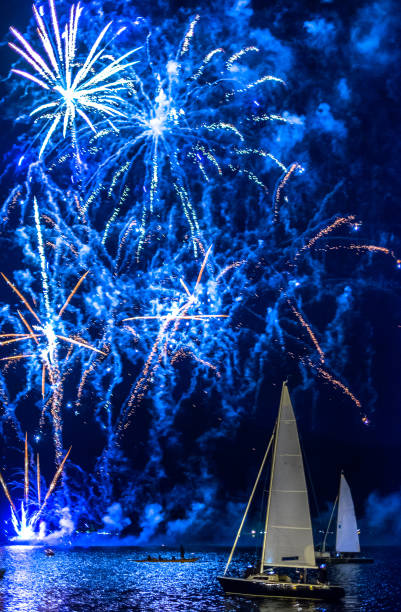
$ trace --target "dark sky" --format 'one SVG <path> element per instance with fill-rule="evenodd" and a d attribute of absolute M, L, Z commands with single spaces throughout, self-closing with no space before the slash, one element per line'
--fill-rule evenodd
<path fill-rule="evenodd" d="M 258 0 L 254 5 L 253 27 L 270 27 L 276 38 L 290 46 L 297 58 L 297 71 L 291 74 L 292 108 L 301 109 L 308 102 L 305 91 L 316 89 L 314 102 L 325 102 L 330 80 L 342 73 L 351 85 L 354 93 L 352 109 L 348 108 L 344 113 L 347 130 L 346 140 L 330 159 L 323 161 L 324 143 L 316 142 L 310 145 L 310 159 L 326 173 L 328 187 L 334 183 L 338 172 L 344 172 L 347 194 L 346 213 L 355 209 L 366 226 L 369 242 L 389 241 L 392 248 L 401 247 L 401 212 L 399 207 L 400 167 L 400 144 L 397 135 L 401 117 L 399 100 L 401 95 L 399 57 L 394 47 L 400 28 L 395 3 L 381 2 L 384 17 L 381 29 L 365 19 L 372 5 L 368 1 L 350 2 L 302 2 L 296 3 L 280 1 L 266 3 Z M 354 335 L 347 342 L 353 346 L 345 369 L 349 381 L 359 380 L 359 363 L 367 351 L 371 356 L 371 377 L 374 394 L 363 396 L 369 407 L 370 426 L 364 426 L 348 402 L 321 383 L 317 383 L 318 396 L 311 390 L 296 392 L 296 409 L 301 418 L 302 435 L 312 474 L 321 501 L 330 499 L 335 494 L 338 471 L 342 467 L 351 480 L 358 508 L 361 512 L 367 497 L 374 489 L 385 495 L 401 487 L 401 389 L 400 384 L 401 322 L 399 278 L 379 262 L 372 265 L 378 281 L 365 294 L 363 304 L 356 304 L 363 316 L 371 319 L 369 338 L 364 335 L 366 327 L 355 324 Z M 243 463 L 249 461 L 249 452 L 260 457 L 271 422 L 261 425 L 263 410 L 262 403 L 245 422 L 233 441 L 218 441 L 213 462 L 231 489 L 246 489 L 247 474 L 255 472 L 256 459 L 246 470 Z M 322 18 L 333 24 L 338 36 L 330 52 L 321 47 L 314 48 L 306 44 L 304 23 Z M 2 2 L 0 13 L 0 35 L 5 41 L 8 26 L 12 24 L 23 30 L 32 13 L 30 1 Z M 1 73 L 6 76 L 13 56 L 3 45 L 0 50 Z M 278 388 L 267 378 L 263 392 L 273 402 L 278 402 Z M 361 49 L 365 43 L 366 50 L 360 59 L 346 52 L 358 35 Z M 3 152 L 11 148 L 13 141 L 8 129 L 10 120 L 0 139 L 0 145 Z M 180 7 L 196 7 L 195 3 L 163 3 L 162 12 L 168 14 Z M 242 477 L 223 475 L 228 466 L 234 466 L 232 474 L 244 473 Z M 369 41 L 377 51 L 368 54 Z M 323 455 L 324 463 L 312 459 Z M 143 12 L 147 6 L 143 2 L 138 4 Z M 300 382 L 299 376 L 294 375 L 294 385 Z M 6 82 L 1 85 L 3 93 L 7 88 Z M 84 432 L 80 443 L 85 444 Z M 158 11 L 153 9 L 155 20 Z M 342 112 L 339 102 L 338 113 Z M 377 285 L 386 287 L 378 290 Z"/>

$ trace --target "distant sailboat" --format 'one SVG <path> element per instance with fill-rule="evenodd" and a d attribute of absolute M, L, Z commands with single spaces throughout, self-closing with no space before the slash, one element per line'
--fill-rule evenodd
<path fill-rule="evenodd" d="M 356 520 L 355 510 L 350 488 L 346 480 L 343 472 L 341 472 L 339 493 L 335 501 L 329 522 L 323 541 L 321 553 L 317 553 L 317 561 L 323 561 L 334 564 L 345 563 L 372 563 L 373 559 L 361 556 L 360 551 L 359 533 Z M 337 503 L 338 503 L 336 533 L 335 554 L 326 551 L 326 542 Z"/>
<path fill-rule="evenodd" d="M 341 598 L 345 591 L 340 587 L 327 584 L 307 582 L 307 569 L 316 569 L 314 546 L 307 489 L 296 421 L 286 383 L 283 383 L 278 417 L 267 449 L 224 572 L 218 579 L 226 594 L 250 597 L 277 597 L 332 600 Z M 262 554 L 259 569 L 244 578 L 231 577 L 226 575 L 269 452 L 274 443 Z M 277 572 L 273 569 L 289 568 L 301 570 L 303 576 L 302 581 L 292 581 L 288 575 Z"/>

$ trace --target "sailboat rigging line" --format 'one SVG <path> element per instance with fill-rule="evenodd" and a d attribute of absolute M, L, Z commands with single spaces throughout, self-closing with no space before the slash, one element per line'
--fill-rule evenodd
<path fill-rule="evenodd" d="M 327 538 L 330 528 L 333 518 L 336 506 L 338 501 L 339 495 L 337 495 L 336 499 L 335 499 L 330 517 L 325 534 L 323 539 L 321 552 L 325 552 L 326 548 L 326 542 Z"/>
<path fill-rule="evenodd" d="M 280 421 L 281 411 L 282 409 L 283 391 L 286 381 L 284 381 L 282 386 L 282 390 L 278 415 L 273 434 L 275 437 L 275 441 L 273 454 L 272 459 L 270 477 L 269 492 L 271 492 L 274 472 L 274 468 L 276 456 L 278 436 L 277 435 L 278 424 Z M 271 495 L 269 493 L 268 501 L 264 531 L 263 538 L 263 544 L 261 560 L 260 565 L 260 572 L 262 575 L 264 568 L 264 564 L 266 545 L 267 534 L 267 530 L 271 499 Z"/>
<path fill-rule="evenodd" d="M 263 519 L 264 510 L 267 506 L 268 493 L 267 484 L 269 473 L 266 469 L 263 483 L 262 494 L 258 523 L 258 525 L 262 525 Z M 259 558 L 258 552 L 261 548 L 263 544 L 262 544 L 265 534 L 258 529 L 258 535 L 256 539 L 255 547 L 254 564 L 255 568 L 258 561 L 258 556 Z M 262 538 L 260 537 L 262 534 Z"/>
<path fill-rule="evenodd" d="M 310 467 L 303 443 L 302 435 L 298 432 L 301 450 L 303 458 L 304 464 L 306 466 L 306 470 L 309 482 L 309 489 L 312 493 L 313 502 L 317 513 L 318 519 L 318 527 L 320 530 L 322 526 L 320 517 L 321 515 L 318 501 L 312 477 L 312 473 Z"/>
<path fill-rule="evenodd" d="M 239 528 L 232 548 L 224 571 L 225 576 L 232 559 L 239 538 L 244 524 L 252 501 L 258 484 L 265 465 L 275 434 L 277 425 L 277 420 L 276 422 L 264 456 L 254 485 L 247 505 Z"/>

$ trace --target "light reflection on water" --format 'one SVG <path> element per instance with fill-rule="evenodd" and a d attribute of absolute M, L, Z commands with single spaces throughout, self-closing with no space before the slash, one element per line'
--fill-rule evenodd
<path fill-rule="evenodd" d="M 228 554 L 223 550 L 194 551 L 201 560 L 193 564 L 138 564 L 133 560 L 146 557 L 148 551 L 122 547 L 118 548 L 76 549 L 56 550 L 55 557 L 46 557 L 42 548 L 19 546 L 2 548 L 0 564 L 8 570 L 0 584 L 0 611 L 15 612 L 70 612 L 161 611 L 234 612 L 238 611 L 281 612 L 368 612 L 401 610 L 401 590 L 399 578 L 401 574 L 401 551 L 394 549 L 382 549 L 374 552 L 376 564 L 363 566 L 347 565 L 331 568 L 331 581 L 344 586 L 348 594 L 343 603 L 333 604 L 268 599 L 255 602 L 233 598 L 225 598 L 215 577 L 222 572 Z M 253 560 L 252 554 L 241 550 L 233 567 L 244 568 L 248 562 Z M 163 551 L 163 555 L 176 554 Z"/>

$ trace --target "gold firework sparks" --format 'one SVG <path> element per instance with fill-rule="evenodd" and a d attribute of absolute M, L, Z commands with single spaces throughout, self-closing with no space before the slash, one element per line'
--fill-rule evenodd
<path fill-rule="evenodd" d="M 144 366 L 141 374 L 136 383 L 129 399 L 127 407 L 128 413 L 124 415 L 118 426 L 120 433 L 129 427 L 130 419 L 136 407 L 142 400 L 149 386 L 151 378 L 154 375 L 167 351 L 168 344 L 172 339 L 176 333 L 182 320 L 204 321 L 212 319 L 228 318 L 229 315 L 219 314 L 208 315 L 201 313 L 189 314 L 189 310 L 196 304 L 196 292 L 201 282 L 212 248 L 212 244 L 206 252 L 203 259 L 196 281 L 193 291 L 190 290 L 184 280 L 180 278 L 180 283 L 184 290 L 187 298 L 181 307 L 175 312 L 170 313 L 166 315 L 157 315 L 141 316 L 126 318 L 123 322 L 135 320 L 160 320 L 162 324 Z M 208 362 L 198 359 L 196 360 L 209 367 L 214 367 Z"/>

